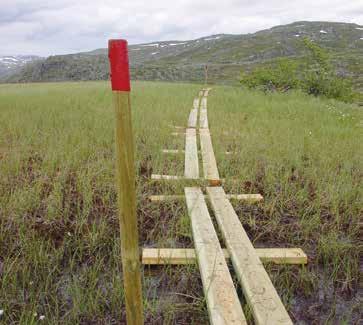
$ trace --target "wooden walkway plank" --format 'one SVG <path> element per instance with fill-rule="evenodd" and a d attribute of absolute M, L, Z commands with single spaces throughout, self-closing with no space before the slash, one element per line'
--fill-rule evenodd
<path fill-rule="evenodd" d="M 195 249 L 208 309 L 210 322 L 215 325 L 220 324 L 247 324 L 242 310 L 241 305 L 225 260 L 225 258 L 212 222 L 201 190 L 197 187 L 185 187 L 185 193 L 188 212 L 191 219 L 192 229 Z"/>
<path fill-rule="evenodd" d="M 237 216 L 222 187 L 207 187 L 207 193 L 210 198 L 211 203 L 215 216 L 231 258 L 235 271 L 239 279 L 245 296 L 251 308 L 256 324 L 293 324 L 273 285 L 254 248 Z"/>
<path fill-rule="evenodd" d="M 200 141 L 202 157 L 202 162 L 204 174 L 204 178 L 210 181 L 210 185 L 213 186 L 220 185 L 221 182 L 214 153 L 210 134 L 209 129 L 200 129 Z"/>
<path fill-rule="evenodd" d="M 194 109 L 198 109 L 199 107 L 199 100 L 200 102 L 199 98 L 195 98 L 193 102 L 193 107 Z"/>
<path fill-rule="evenodd" d="M 241 201 L 245 201 L 249 203 L 253 203 L 262 201 L 263 200 L 263 196 L 259 194 L 226 194 L 226 197 L 229 199 Z M 181 200 L 185 199 L 185 195 L 150 195 L 148 198 L 152 201 L 156 202 L 157 201 L 166 201 L 177 200 Z M 209 196 L 205 196 L 206 199 L 209 199 Z"/>
<path fill-rule="evenodd" d="M 200 108 L 203 109 L 207 109 L 207 99 L 206 97 L 202 97 L 201 99 L 201 103 Z"/>
<path fill-rule="evenodd" d="M 185 153 L 185 166 L 184 176 L 187 178 L 194 179 L 198 179 L 199 177 L 199 165 L 197 145 L 196 130 L 196 129 L 190 128 L 186 129 Z"/>
<path fill-rule="evenodd" d="M 188 123 L 188 128 L 195 128 L 197 127 L 197 123 L 198 109 L 192 109 L 189 116 Z"/>
<path fill-rule="evenodd" d="M 199 127 L 202 128 L 207 128 L 207 130 L 209 126 L 208 125 L 207 109 L 201 109 L 200 112 L 199 123 Z"/>
<path fill-rule="evenodd" d="M 197 260 L 195 249 L 175 248 L 144 248 L 142 252 L 142 264 L 147 265 L 174 265 L 195 264 Z M 263 262 L 271 262 L 277 264 L 307 264 L 307 257 L 303 250 L 299 248 L 256 248 L 256 252 L 259 258 Z M 223 254 L 226 259 L 231 259 L 227 249 L 223 249 Z"/>

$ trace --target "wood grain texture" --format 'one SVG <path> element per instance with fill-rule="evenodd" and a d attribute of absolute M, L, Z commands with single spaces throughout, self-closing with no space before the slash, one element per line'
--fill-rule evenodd
<path fill-rule="evenodd" d="M 200 178 L 199 177 L 199 163 L 197 145 L 196 130 L 192 128 L 187 128 L 189 129 L 186 129 L 185 152 L 185 156 L 184 173 L 185 178 L 196 179 Z"/>
<path fill-rule="evenodd" d="M 184 154 L 185 152 L 184 150 L 172 149 L 162 149 L 163 154 L 164 153 L 173 154 Z"/>
<path fill-rule="evenodd" d="M 216 161 L 213 148 L 210 134 L 209 129 L 200 129 L 200 141 L 202 157 L 202 163 L 204 175 L 204 178 L 208 180 L 211 186 L 216 186 L 222 184 L 220 179 Z"/>
<path fill-rule="evenodd" d="M 246 201 L 244 202 L 252 203 L 259 202 L 263 200 L 263 196 L 259 194 L 226 194 L 226 197 L 233 200 Z M 148 198 L 152 201 L 161 201 L 180 200 L 184 200 L 186 196 L 182 195 L 150 195 Z M 209 197 L 205 195 L 205 199 L 209 199 Z"/>
<path fill-rule="evenodd" d="M 209 126 L 208 123 L 207 109 L 201 109 L 200 112 L 199 122 L 199 126 L 200 128 L 204 128 L 208 129 Z"/>
<path fill-rule="evenodd" d="M 135 175 L 134 164 L 134 140 L 132 130 L 131 113 L 129 92 L 119 91 L 113 91 L 113 98 L 116 122 L 116 169 L 117 181 L 118 203 L 118 213 L 120 225 L 121 251 L 125 297 L 127 317 L 127 324 L 138 325 L 143 324 L 143 308 L 140 267 L 141 267 L 138 242 L 138 233 L 136 209 Z"/>
<path fill-rule="evenodd" d="M 230 274 L 226 262 L 225 258 L 216 234 L 202 193 L 199 187 L 186 187 L 185 190 L 186 201 L 189 215 L 191 220 L 193 237 L 199 268 L 200 271 L 211 324 L 247 324 Z"/>
<path fill-rule="evenodd" d="M 199 98 L 195 98 L 193 102 L 193 107 L 194 109 L 198 109 L 199 108 L 199 104 L 200 102 Z"/>
<path fill-rule="evenodd" d="M 179 248 L 144 248 L 142 252 L 142 263 L 146 265 L 162 265 L 195 264 L 197 260 L 195 249 Z M 256 248 L 256 253 L 262 262 L 269 262 L 277 264 L 307 264 L 307 257 L 303 250 L 299 248 Z M 223 252 L 226 259 L 231 259 L 227 249 L 223 249 Z"/>
<path fill-rule="evenodd" d="M 188 121 L 188 128 L 196 128 L 197 126 L 198 109 L 192 109 L 189 116 Z"/>
<path fill-rule="evenodd" d="M 207 99 L 206 97 L 203 97 L 201 98 L 200 109 L 207 109 Z"/>
<path fill-rule="evenodd" d="M 227 198 L 222 187 L 207 187 L 207 193 L 210 198 L 211 204 L 215 214 L 216 219 L 232 261 L 236 273 L 238 277 L 247 301 L 251 308 L 256 324 L 293 324 L 273 285 L 265 269 L 256 252 L 231 204 Z"/>
<path fill-rule="evenodd" d="M 185 180 L 185 178 L 184 176 L 168 175 L 152 174 L 151 177 L 152 180 Z"/>

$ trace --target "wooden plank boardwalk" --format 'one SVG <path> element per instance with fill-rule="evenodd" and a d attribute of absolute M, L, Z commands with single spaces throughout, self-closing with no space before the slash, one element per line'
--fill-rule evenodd
<path fill-rule="evenodd" d="M 185 135 L 185 150 L 173 150 L 163 149 L 164 153 L 185 153 L 184 176 L 160 175 L 152 175 L 152 179 L 169 180 L 191 180 L 194 187 L 184 187 L 184 195 L 152 195 L 148 198 L 154 202 L 159 202 L 171 200 L 185 200 L 191 223 L 194 245 L 194 249 L 154 248 L 144 249 L 142 257 L 143 264 L 155 265 L 172 264 L 186 264 L 197 263 L 201 276 L 211 324 L 247 324 L 242 308 L 227 265 L 225 260 L 230 260 L 237 276 L 245 298 L 250 307 L 255 324 L 293 324 L 263 265 L 263 261 L 281 264 L 307 264 L 307 255 L 299 248 L 254 248 L 229 200 L 237 200 L 249 203 L 261 202 L 264 198 L 259 194 L 226 194 L 221 186 L 221 181 L 213 148 L 211 135 L 209 128 L 207 106 L 207 98 L 210 88 L 200 90 L 198 98 L 194 99 L 193 106 L 188 119 L 187 127 L 176 135 Z M 209 200 L 224 241 L 226 249 L 221 248 L 207 205 L 205 200 Z M 204 177 L 200 177 L 198 151 L 200 153 Z M 198 150 L 197 134 L 199 134 L 200 150 Z M 203 194 L 202 189 L 195 184 L 204 187 L 207 194 Z"/>
<path fill-rule="evenodd" d="M 188 128 L 196 128 L 197 126 L 198 109 L 192 109 L 189 116 L 188 123 Z"/>
<path fill-rule="evenodd" d="M 199 124 L 199 128 L 204 128 L 208 129 L 209 128 L 208 123 L 207 110 L 208 109 L 204 108 L 200 110 L 200 117 Z"/>
<path fill-rule="evenodd" d="M 196 130 L 192 128 L 190 128 L 186 129 L 185 153 L 185 169 L 184 176 L 187 178 L 194 179 L 198 179 L 199 177 L 199 165 L 197 145 Z"/>
<path fill-rule="evenodd" d="M 227 265 L 224 254 L 221 247 L 206 205 L 202 191 L 198 188 L 191 188 L 187 187 L 185 190 L 186 201 L 189 215 L 191 220 L 194 243 L 199 267 L 210 318 L 211 324 L 247 324 L 244 314 Z"/>
<path fill-rule="evenodd" d="M 193 102 L 193 107 L 194 109 L 198 109 L 199 107 L 200 99 L 199 98 L 195 98 Z"/>
<path fill-rule="evenodd" d="M 233 265 L 242 287 L 245 296 L 252 310 L 255 320 L 257 324 L 292 324 L 290 318 L 256 252 L 237 216 L 222 187 L 207 187 L 207 192 L 218 224 L 221 231 L 227 248 L 230 254 Z"/>
<path fill-rule="evenodd" d="M 213 148 L 210 134 L 209 129 L 200 129 L 200 141 L 202 157 L 202 163 L 204 174 L 204 178 L 208 180 L 211 185 L 220 185 L 221 183 Z"/>

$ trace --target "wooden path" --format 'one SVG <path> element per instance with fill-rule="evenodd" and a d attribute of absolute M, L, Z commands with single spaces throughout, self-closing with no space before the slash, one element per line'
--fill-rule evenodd
<path fill-rule="evenodd" d="M 273 262 L 279 264 L 307 264 L 307 256 L 300 248 L 254 248 L 233 207 L 230 200 L 253 203 L 262 201 L 263 197 L 259 194 L 226 194 L 222 186 L 222 181 L 220 177 L 214 152 L 208 120 L 207 97 L 211 88 L 200 90 L 198 97 L 194 99 L 186 128 L 177 128 L 183 130 L 176 135 L 185 135 L 185 150 L 173 150 L 163 149 L 164 153 L 185 154 L 184 176 L 162 175 L 152 175 L 152 179 L 169 181 L 188 180 L 194 181 L 194 187 L 184 187 L 185 195 L 153 195 L 148 198 L 154 202 L 171 200 L 185 200 L 191 222 L 194 245 L 194 249 L 152 248 L 144 248 L 142 258 L 143 264 L 153 265 L 172 264 L 186 264 L 197 263 L 201 276 L 211 324 L 247 324 L 228 266 L 227 261 L 231 261 L 246 300 L 249 305 L 256 324 L 293 324 L 263 265 L 264 262 Z M 205 200 L 209 200 L 226 248 L 222 249 Z M 199 151 L 201 155 L 201 164 L 203 168 L 203 178 L 199 170 Z M 199 135 L 200 150 L 198 150 L 197 135 Z"/>
<path fill-rule="evenodd" d="M 247 324 L 242 309 L 240 302 L 221 247 L 206 205 L 203 194 L 200 188 L 185 188 L 185 193 L 188 210 L 191 220 L 194 243 L 207 304 L 210 318 L 212 324 Z"/>
<path fill-rule="evenodd" d="M 184 174 L 185 178 L 198 179 L 199 177 L 199 171 L 198 152 L 197 147 L 196 130 L 193 128 L 189 128 L 186 130 L 185 151 L 185 170 Z"/>

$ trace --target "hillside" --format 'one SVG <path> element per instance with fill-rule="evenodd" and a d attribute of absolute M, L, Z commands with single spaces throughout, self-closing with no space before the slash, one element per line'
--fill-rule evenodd
<path fill-rule="evenodd" d="M 208 64 L 209 81 L 216 82 L 232 83 L 237 81 L 242 70 L 248 70 L 257 65 L 266 63 L 279 57 L 289 57 L 297 59 L 305 54 L 301 39 L 307 36 L 328 50 L 340 74 L 351 76 L 356 80 L 356 86 L 363 89 L 363 27 L 355 24 L 324 22 L 296 22 L 288 25 L 278 26 L 251 34 L 241 35 L 234 35 L 220 34 L 187 41 L 165 41 L 134 45 L 130 45 L 131 74 L 134 79 L 151 80 L 166 80 L 201 81 L 204 77 L 204 66 Z M 52 56 L 48 58 L 26 66 L 19 72 L 5 79 L 11 82 L 47 81 L 80 80 L 102 80 L 108 78 L 107 49 L 98 49 L 90 52 L 58 56 Z"/>
<path fill-rule="evenodd" d="M 15 56 L 9 55 L 5 56 L 0 56 L 0 79 L 5 78 L 14 74 L 20 71 L 20 69 L 30 62 L 34 62 L 42 59 L 41 57 L 32 55 L 17 55 Z"/>

